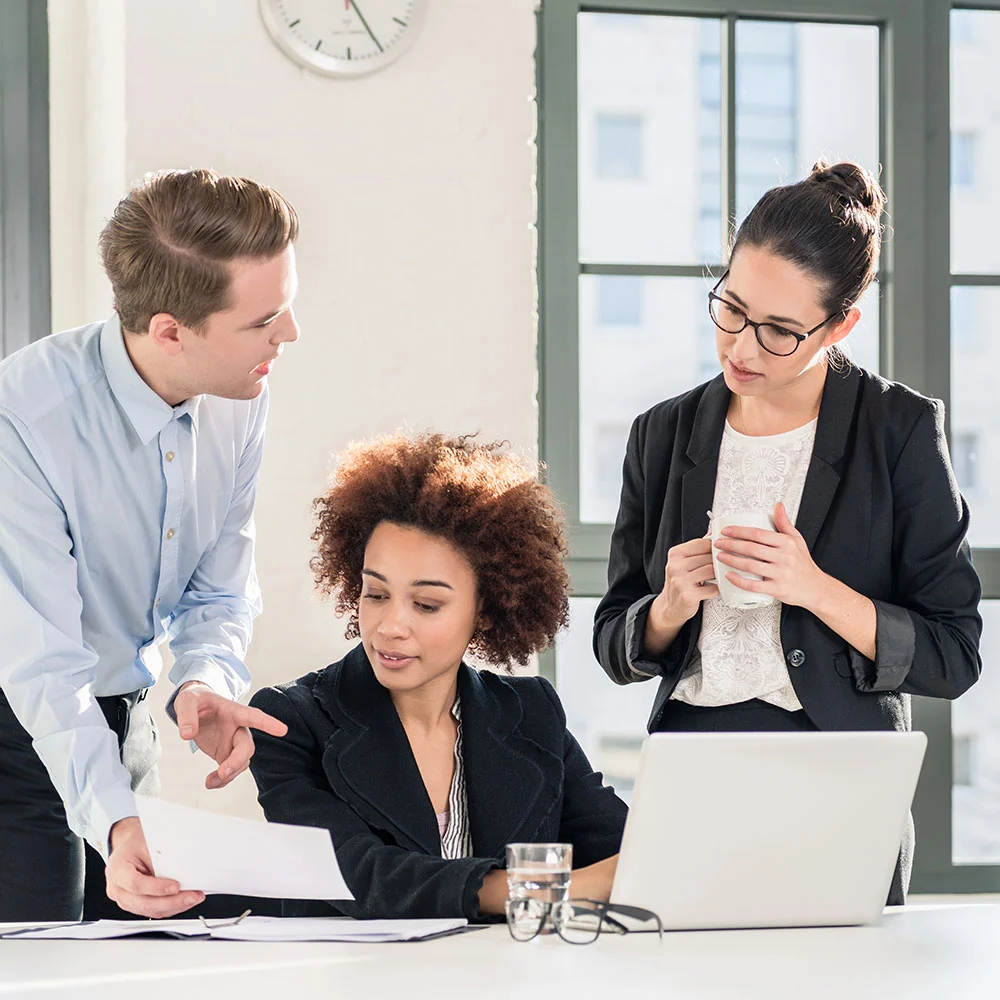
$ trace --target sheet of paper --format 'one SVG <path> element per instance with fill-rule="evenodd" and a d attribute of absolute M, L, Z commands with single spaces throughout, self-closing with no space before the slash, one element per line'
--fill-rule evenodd
<path fill-rule="evenodd" d="M 194 889 L 209 893 L 226 893 L 276 898 L 339 900 L 354 899 L 339 869 L 329 832 L 323 829 L 262 822 L 212 813 L 144 796 L 137 796 L 139 814 L 156 875 L 176 879 L 183 889 Z"/>
<path fill-rule="evenodd" d="M 170 919 L 156 921 L 141 919 L 128 921 L 108 920 L 74 923 L 30 926 L 7 930 L 0 924 L 0 938 L 103 940 L 158 933 L 163 933 L 180 938 L 206 938 L 260 942 L 288 942 L 311 941 L 377 943 L 422 940 L 461 930 L 467 926 L 466 919 L 356 920 L 348 918 L 280 918 L 251 916 L 235 924 L 224 920 Z"/>
<path fill-rule="evenodd" d="M 467 926 L 465 918 L 396 920 L 355 920 L 347 918 L 279 918 L 250 916 L 236 925 L 212 927 L 211 938 L 248 941 L 285 941 L 393 942 L 419 940 L 459 930 Z"/>
<path fill-rule="evenodd" d="M 185 919 L 161 920 L 137 919 L 133 920 L 105 920 L 33 926 L 9 931 L 0 929 L 0 938 L 101 940 L 159 933 L 166 933 L 179 937 L 208 937 L 209 931 L 199 920 Z"/>

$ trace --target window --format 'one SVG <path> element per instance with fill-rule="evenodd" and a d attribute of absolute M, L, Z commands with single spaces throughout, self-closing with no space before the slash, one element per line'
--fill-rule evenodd
<path fill-rule="evenodd" d="M 973 787 L 976 783 L 975 776 L 975 760 L 976 738 L 974 734 L 956 733 L 954 737 L 953 762 L 953 786 Z"/>
<path fill-rule="evenodd" d="M 598 279 L 598 322 L 604 326 L 639 326 L 642 322 L 642 278 L 629 275 L 601 275 Z"/>
<path fill-rule="evenodd" d="M 966 132 L 954 132 L 951 137 L 951 183 L 953 188 L 971 188 L 975 186 L 977 170 L 976 165 L 977 144 L 975 134 Z"/>
<path fill-rule="evenodd" d="M 951 23 L 974 27 L 977 46 L 952 43 L 950 56 L 951 178 L 951 311 L 951 451 L 956 474 L 963 490 L 974 491 L 970 537 L 973 547 L 1000 547 L 1000 528 L 986 512 L 1000 509 L 1000 475 L 986 459 L 1000 450 L 1000 400 L 995 389 L 994 367 L 1000 363 L 1000 249 L 992 221 L 1000 217 L 1000 183 L 989 170 L 979 171 L 976 156 L 1000 142 L 1000 101 L 992 86 L 993 67 L 1000 58 L 1000 10 L 957 10 L 951 12 Z"/>
<path fill-rule="evenodd" d="M 1000 601 L 992 600 L 983 602 L 984 633 L 981 650 L 984 662 L 983 674 L 979 683 L 954 703 L 952 719 L 953 732 L 952 854 L 955 864 L 1000 864 L 1000 679 L 996 676 L 1000 653 Z"/>
<path fill-rule="evenodd" d="M 950 178 L 951 182 L 950 301 L 951 452 L 958 485 L 968 496 L 971 509 L 970 539 L 987 598 L 1000 598 L 994 560 L 1000 537 L 992 515 L 1000 505 L 1000 477 L 990 459 L 1000 444 L 1000 405 L 991 369 L 1000 362 L 1000 252 L 992 230 L 1000 208 L 1000 184 L 984 166 L 1000 137 L 1000 102 L 991 83 L 1000 53 L 1000 10 L 955 10 L 950 11 Z M 1000 715 L 994 709 L 999 691 L 991 674 L 1000 652 L 1000 601 L 993 599 L 982 602 L 984 629 L 981 651 L 985 667 L 980 682 L 954 704 L 951 714 L 953 771 L 951 859 L 956 866 L 972 866 L 969 877 L 980 886 L 992 869 L 984 866 L 1000 864 Z"/>
<path fill-rule="evenodd" d="M 622 463 L 630 427 L 626 423 L 598 426 L 594 446 L 594 452 L 596 459 L 596 476 L 597 494 L 607 503 L 616 507 L 619 497 Z"/>
<path fill-rule="evenodd" d="M 977 488 L 979 479 L 978 466 L 979 435 L 975 432 L 954 432 L 953 437 L 953 447 L 952 462 L 959 488 L 964 493 L 968 494 Z"/>
<path fill-rule="evenodd" d="M 592 624 L 598 601 L 593 598 L 570 598 L 570 626 L 557 640 L 555 655 L 555 680 L 567 715 L 567 724 L 593 765 L 604 773 L 605 780 L 628 802 L 636 773 L 639 751 L 646 735 L 645 723 L 656 682 L 621 687 L 613 684 L 596 661 L 591 646 Z M 600 712 L 594 712 L 594 705 L 600 705 Z"/>
<path fill-rule="evenodd" d="M 579 127 L 576 167 L 578 198 L 574 209 L 580 256 L 575 259 L 579 315 L 567 325 L 576 331 L 578 423 L 576 485 L 580 524 L 608 524 L 615 510 L 594 494 L 594 428 L 639 413 L 660 400 L 715 376 L 719 369 L 714 330 L 706 314 L 706 294 L 722 270 L 729 218 L 743 216 L 764 191 L 807 170 L 819 153 L 854 157 L 877 171 L 879 159 L 879 29 L 873 26 L 736 18 L 731 33 L 724 17 L 581 13 L 576 18 L 578 47 L 575 112 Z M 878 370 L 879 313 L 876 289 L 864 302 L 865 323 L 847 341 L 847 350 L 863 365 Z M 591 300 L 596 298 L 597 326 L 641 327 L 647 336 L 641 341 L 609 345 L 591 318 Z M 733 108 L 724 108 L 724 68 L 735 65 Z M 605 184 L 605 178 L 637 175 L 642 158 L 642 185 Z M 615 105 L 641 109 L 641 116 L 610 115 L 606 109 Z M 831 75 L 851 81 L 850 86 L 829 87 Z M 591 129 L 599 155 L 590 157 Z M 549 454 L 550 469 L 559 456 Z"/>
<path fill-rule="evenodd" d="M 951 12 L 951 44 L 956 45 L 972 45 L 976 43 L 977 27 L 975 11 L 960 9 L 956 9 Z"/>
<path fill-rule="evenodd" d="M 596 121 L 596 175 L 603 179 L 638 179 L 642 172 L 642 120 L 639 116 L 631 115 L 599 114 Z"/>
<path fill-rule="evenodd" d="M 880 278 L 861 301 L 862 320 L 843 346 L 856 362 L 947 403 L 953 464 L 972 506 L 971 542 L 985 594 L 984 680 L 956 703 L 913 698 L 914 726 L 929 733 L 928 757 L 914 806 L 918 843 L 913 891 L 1000 890 L 1000 720 L 994 633 L 1000 627 L 1000 518 L 1000 475 L 992 458 L 1000 442 L 1000 399 L 992 376 L 1000 367 L 1000 241 L 993 236 L 1000 213 L 1000 181 L 987 168 L 1000 144 L 1000 99 L 991 81 L 1000 53 L 1000 0 L 977 0 L 977 10 L 952 9 L 948 0 L 926 0 L 918 19 L 907 0 L 848 0 L 821 8 L 809 0 L 758 0 L 751 6 L 719 0 L 546 0 L 539 10 L 541 455 L 569 518 L 572 626 L 547 664 L 567 703 L 571 727 L 585 736 L 588 754 L 626 789 L 633 752 L 641 741 L 655 685 L 611 686 L 589 652 L 593 610 L 605 587 L 607 554 L 617 500 L 625 428 L 642 411 L 711 377 L 718 371 L 714 334 L 705 314 L 705 294 L 721 272 L 730 228 L 768 187 L 804 176 L 817 159 L 855 159 L 879 174 L 888 191 L 890 211 Z M 630 140 L 642 183 L 622 183 L 599 176 L 598 115 L 641 118 L 639 137 Z M 628 276 L 642 286 L 639 337 L 610 336 L 600 322 L 601 279 Z"/>
<path fill-rule="evenodd" d="M 953 286 L 951 290 L 951 340 L 953 351 L 972 351 L 982 348 L 981 325 L 983 321 L 978 313 L 981 303 L 987 311 L 984 318 L 989 321 L 988 308 L 996 304 L 987 288 Z M 985 295 L 988 301 L 981 301 Z"/>

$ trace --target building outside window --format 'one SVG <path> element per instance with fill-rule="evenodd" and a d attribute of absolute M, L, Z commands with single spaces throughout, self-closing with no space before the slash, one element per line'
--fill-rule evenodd
<path fill-rule="evenodd" d="M 603 326 L 640 326 L 643 320 L 642 279 L 632 275 L 601 275 L 598 280 L 598 322 Z"/>
<path fill-rule="evenodd" d="M 636 115 L 600 113 L 596 117 L 596 174 L 603 179 L 639 179 L 642 175 L 642 118 Z"/>

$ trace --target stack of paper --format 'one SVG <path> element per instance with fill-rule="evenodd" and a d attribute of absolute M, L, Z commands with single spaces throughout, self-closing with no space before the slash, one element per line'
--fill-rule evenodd
<path fill-rule="evenodd" d="M 0 926 L 0 938 L 100 940 L 158 933 L 180 938 L 205 938 L 261 942 L 267 941 L 286 942 L 312 941 L 370 943 L 424 940 L 458 931 L 468 926 L 466 919 L 360 920 L 339 917 L 319 918 L 281 918 L 252 916 L 237 922 L 183 919 L 118 921 L 106 920 L 78 923 L 35 926 L 6 931 Z"/>
<path fill-rule="evenodd" d="M 237 924 L 214 927 L 210 932 L 212 938 L 251 941 L 321 941 L 388 942 L 422 940 L 457 931 L 468 925 L 464 918 L 400 920 L 354 920 L 347 918 L 297 918 L 249 917 Z"/>

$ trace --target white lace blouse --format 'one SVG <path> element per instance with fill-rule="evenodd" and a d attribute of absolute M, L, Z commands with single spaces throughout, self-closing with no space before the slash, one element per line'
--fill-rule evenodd
<path fill-rule="evenodd" d="M 670 697 L 695 706 L 718 706 L 759 699 L 791 712 L 802 708 L 791 684 L 780 639 L 781 603 L 776 601 L 759 608 L 741 609 L 729 608 L 717 597 L 704 602 L 698 654 Z M 721 444 L 712 512 L 718 517 L 740 510 L 763 508 L 772 511 L 777 501 L 783 501 L 791 521 L 795 522 L 811 457 L 816 428 L 816 420 L 783 434 L 754 437 L 737 432 L 727 421 Z"/>

